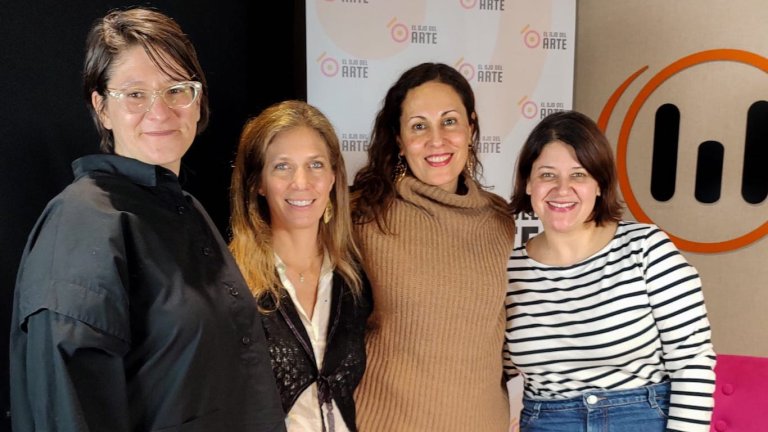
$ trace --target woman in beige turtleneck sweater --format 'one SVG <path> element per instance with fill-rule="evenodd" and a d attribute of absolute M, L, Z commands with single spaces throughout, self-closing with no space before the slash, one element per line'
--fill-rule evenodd
<path fill-rule="evenodd" d="M 504 200 L 481 189 L 475 178 L 479 168 L 474 147 L 480 133 L 471 87 L 460 73 L 445 64 L 425 63 L 406 71 L 388 92 L 373 129 L 368 164 L 357 173 L 353 188 L 353 212 L 366 271 L 371 281 L 374 303 L 367 339 L 368 367 L 356 395 L 360 431 L 409 431 L 506 432 L 509 427 L 509 408 L 502 368 L 505 321 L 506 262 L 513 245 L 514 225 Z"/>

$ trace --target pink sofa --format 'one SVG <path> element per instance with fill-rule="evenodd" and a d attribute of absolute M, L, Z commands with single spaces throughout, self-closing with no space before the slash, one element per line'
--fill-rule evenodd
<path fill-rule="evenodd" d="M 768 432 L 768 358 L 717 354 L 716 375 L 715 403 L 710 432 Z"/>

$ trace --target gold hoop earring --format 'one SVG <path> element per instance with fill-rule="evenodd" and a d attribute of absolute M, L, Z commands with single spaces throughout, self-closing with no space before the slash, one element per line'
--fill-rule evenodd
<path fill-rule="evenodd" d="M 407 171 L 407 168 L 403 160 L 402 155 L 398 155 L 398 161 L 395 167 L 393 177 L 395 184 L 399 183 L 405 176 Z"/>
<path fill-rule="evenodd" d="M 331 201 L 329 200 L 327 204 L 326 208 L 323 214 L 323 220 L 324 224 L 328 224 L 333 217 L 333 205 Z"/>

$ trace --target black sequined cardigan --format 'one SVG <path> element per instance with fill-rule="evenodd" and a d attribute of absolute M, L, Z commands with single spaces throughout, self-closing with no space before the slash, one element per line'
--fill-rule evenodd
<path fill-rule="evenodd" d="M 273 311 L 262 315 L 262 320 L 271 358 L 271 363 L 281 397 L 283 409 L 287 413 L 304 390 L 314 382 L 318 382 L 318 393 L 321 405 L 335 401 L 350 432 L 356 432 L 354 392 L 364 373 L 366 362 L 364 335 L 367 319 L 373 309 L 369 285 L 363 276 L 363 296 L 355 297 L 339 273 L 333 275 L 331 310 L 329 319 L 327 343 L 322 368 L 317 368 L 312 345 L 291 298 L 284 290 L 279 309 L 274 312 L 274 302 L 271 297 L 265 297 L 260 303 L 265 309 Z"/>

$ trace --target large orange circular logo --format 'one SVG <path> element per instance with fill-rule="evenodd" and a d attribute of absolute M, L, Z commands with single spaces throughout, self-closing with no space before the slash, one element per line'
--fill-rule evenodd
<path fill-rule="evenodd" d="M 640 91 L 631 104 L 628 110 L 621 127 L 617 143 L 617 163 L 619 184 L 627 206 L 639 222 L 654 223 L 641 207 L 631 187 L 627 170 L 627 147 L 632 128 L 640 110 L 651 94 L 663 83 L 674 75 L 687 68 L 711 61 L 727 61 L 747 64 L 764 71 L 768 73 L 768 58 L 746 51 L 730 49 L 718 49 L 699 52 L 682 58 L 663 69 L 653 77 L 649 81 Z M 699 242 L 676 236 L 670 233 L 670 237 L 679 248 L 689 251 L 704 253 L 714 253 L 730 251 L 746 246 L 760 239 L 768 234 L 768 220 L 753 230 L 743 235 L 726 241 L 714 242 Z M 598 120 L 598 126 L 606 132 L 608 122 L 615 107 L 622 95 L 633 81 L 649 67 L 645 66 L 634 73 L 620 85 L 607 101 Z"/>

